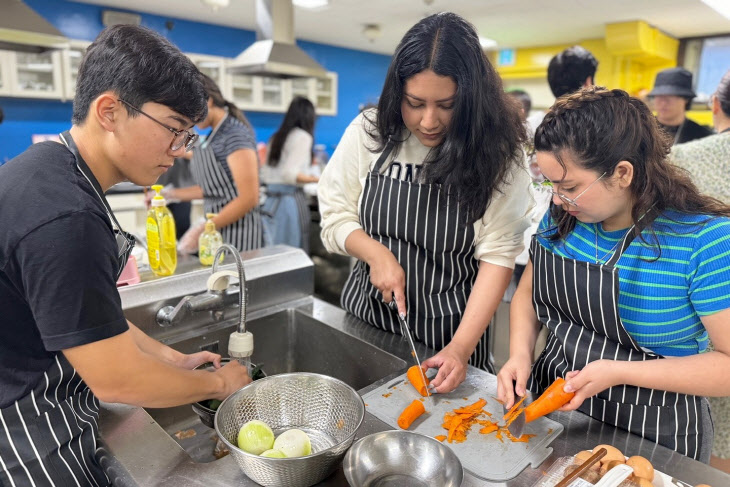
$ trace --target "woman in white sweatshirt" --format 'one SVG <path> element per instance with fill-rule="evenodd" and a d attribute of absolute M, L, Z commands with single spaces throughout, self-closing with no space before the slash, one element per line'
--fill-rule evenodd
<path fill-rule="evenodd" d="M 440 369 L 432 384 L 436 392 L 449 392 L 465 379 L 467 363 L 491 371 L 485 331 L 510 279 L 515 257 L 523 250 L 522 235 L 529 223 L 528 214 L 532 201 L 522 147 L 526 135 L 515 103 L 505 94 L 499 76 L 484 55 L 473 26 L 454 13 L 440 13 L 424 19 L 410 29 L 400 43 L 391 62 L 377 109 L 364 112 L 350 124 L 321 178 L 318 191 L 324 245 L 328 250 L 357 257 L 358 261 L 342 292 L 341 306 L 365 322 L 389 332 L 399 333 L 397 315 L 388 305 L 394 299 L 417 340 L 440 352 L 423 362 L 423 366 Z"/>

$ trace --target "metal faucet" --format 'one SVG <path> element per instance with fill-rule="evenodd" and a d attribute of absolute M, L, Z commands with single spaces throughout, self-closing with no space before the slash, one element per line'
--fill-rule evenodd
<path fill-rule="evenodd" d="M 222 244 L 216 252 L 207 291 L 198 295 L 183 297 L 176 306 L 166 306 L 157 311 L 156 320 L 159 325 L 165 327 L 177 324 L 186 316 L 194 312 L 220 310 L 234 303 L 237 297 L 239 308 L 238 331 L 245 334 L 246 314 L 246 308 L 248 300 L 244 266 L 240 254 L 235 247 L 228 244 Z M 214 285 L 218 280 L 213 278 L 216 274 L 220 257 L 226 250 L 233 255 L 236 261 L 239 281 L 239 292 L 232 292 L 227 289 L 219 289 Z"/>
<path fill-rule="evenodd" d="M 216 252 L 212 268 L 212 273 L 215 274 L 219 261 L 219 257 L 226 250 L 234 256 L 238 272 L 239 286 L 238 300 L 239 306 L 238 333 L 246 333 L 246 310 L 248 302 L 248 294 L 245 271 L 242 259 L 238 250 L 230 244 L 222 244 Z"/>

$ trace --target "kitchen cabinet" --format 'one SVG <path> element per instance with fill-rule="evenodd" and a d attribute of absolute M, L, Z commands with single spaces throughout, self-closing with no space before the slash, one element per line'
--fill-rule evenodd
<path fill-rule="evenodd" d="M 10 76 L 9 59 L 12 52 L 0 50 L 0 96 L 5 96 L 10 94 Z"/>
<path fill-rule="evenodd" d="M 230 99 L 228 88 L 230 77 L 226 75 L 226 58 L 215 56 L 196 54 L 186 54 L 193 61 L 200 71 L 215 81 L 225 98 Z"/>
<path fill-rule="evenodd" d="M 63 98 L 67 100 L 73 100 L 76 88 L 76 82 L 81 61 L 88 47 L 92 43 L 84 41 L 71 41 L 70 48 L 62 51 L 63 81 Z"/>
<path fill-rule="evenodd" d="M 49 51 L 41 53 L 33 53 L 10 51 L 10 96 L 41 98 L 50 98 L 61 99 L 64 95 L 62 77 L 62 56 L 60 51 Z"/>
<path fill-rule="evenodd" d="M 254 89 L 254 77 L 249 75 L 239 74 L 230 74 L 231 83 L 230 94 L 228 97 L 235 105 L 244 110 L 253 110 L 256 104 L 256 99 Z"/>
<path fill-rule="evenodd" d="M 245 111 L 284 113 L 294 96 L 305 96 L 314 103 L 318 115 L 337 115 L 337 73 L 329 73 L 321 78 L 301 78 L 285 79 L 261 76 L 228 73 L 227 69 L 234 59 L 201 54 L 189 53 L 187 55 L 203 73 L 211 77 L 218 85 L 224 97 Z M 0 96 L 24 97 L 58 99 L 66 101 L 74 98 L 79 67 L 84 54 L 91 42 L 71 40 L 69 48 L 59 51 L 51 51 L 39 54 L 10 51 L 0 51 Z"/>
<path fill-rule="evenodd" d="M 319 115 L 337 115 L 337 74 L 330 72 L 323 78 L 316 78 L 313 80 L 315 87 L 315 94 L 313 101 Z"/>
<path fill-rule="evenodd" d="M 288 102 L 296 96 L 303 96 L 309 99 L 315 106 L 317 115 L 337 115 L 337 73 L 329 72 L 326 77 L 318 78 L 295 78 L 287 80 L 288 100 L 286 105 L 288 108 Z"/>
<path fill-rule="evenodd" d="M 261 94 L 259 102 L 262 111 L 283 112 L 288 108 L 290 100 L 285 98 L 285 86 L 286 80 L 278 78 L 266 77 L 256 77 L 256 81 L 261 82 L 260 94 Z"/>

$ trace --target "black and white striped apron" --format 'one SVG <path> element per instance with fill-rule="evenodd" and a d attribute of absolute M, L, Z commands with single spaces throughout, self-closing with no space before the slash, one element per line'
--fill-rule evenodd
<path fill-rule="evenodd" d="M 218 129 L 223 123 L 228 114 L 224 118 L 206 139 L 203 143 L 194 149 L 191 164 L 191 171 L 195 180 L 202 187 L 204 198 L 204 208 L 206 213 L 219 213 L 224 207 L 238 196 L 238 191 L 226 159 L 218 160 L 210 144 Z M 263 227 L 259 208 L 257 205 L 242 218 L 220 230 L 224 242 L 233 245 L 240 251 L 256 249 L 263 246 Z"/>
<path fill-rule="evenodd" d="M 392 142 L 385 149 L 366 178 L 360 209 L 360 222 L 365 232 L 390 250 L 405 271 L 406 280 L 407 322 L 417 340 L 438 351 L 449 343 L 459 325 L 479 267 L 479 262 L 474 258 L 475 234 L 473 225 L 461 223 L 458 203 L 437 184 L 421 184 L 397 179 L 381 174 L 381 168 L 393 149 Z M 345 284 L 341 298 L 342 307 L 367 323 L 393 333 L 400 334 L 397 314 L 382 301 L 381 293 L 370 283 L 370 266 L 359 260 Z M 487 342 L 488 334 L 484 333 L 469 361 L 474 366 L 491 372 Z"/>
<path fill-rule="evenodd" d="M 109 486 L 110 482 L 96 459 L 98 428 L 99 402 L 60 351 L 42 379 L 29 394 L 0 410 L 0 485 L 16 487 L 25 486 L 78 486 Z"/>
<path fill-rule="evenodd" d="M 623 326 L 618 310 L 619 278 L 615 265 L 633 238 L 633 232 L 628 232 L 618 249 L 605 264 L 596 264 L 565 258 L 548 251 L 533 236 L 530 251 L 533 268 L 533 303 L 539 320 L 549 331 L 546 347 L 533 366 L 528 389 L 539 394 L 558 377 L 564 377 L 570 371 L 583 369 L 588 363 L 601 359 L 629 361 L 655 360 L 664 358 L 640 346 Z M 707 461 L 710 453 L 706 444 L 711 445 L 712 430 L 707 401 L 701 397 L 626 385 L 618 385 L 601 392 L 583 402 L 578 410 L 594 418 L 648 439 L 690 457 Z"/>

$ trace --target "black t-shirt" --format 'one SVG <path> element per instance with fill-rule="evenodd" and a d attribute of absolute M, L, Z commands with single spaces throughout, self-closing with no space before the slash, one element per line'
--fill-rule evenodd
<path fill-rule="evenodd" d="M 117 246 L 111 224 L 101 201 L 76 165 L 76 159 L 65 146 L 54 142 L 43 142 L 32 146 L 23 153 L 0 167 L 0 407 L 5 407 L 29 393 L 43 377 L 43 373 L 51 366 L 56 352 L 114 336 L 128 330 L 115 282 L 118 268 Z"/>
<path fill-rule="evenodd" d="M 684 124 L 677 126 L 669 126 L 659 123 L 660 127 L 664 130 L 675 140 L 674 144 L 680 144 L 705 137 L 713 134 L 712 130 L 689 119 L 685 119 Z M 676 136 L 679 131 L 679 137 Z"/>

